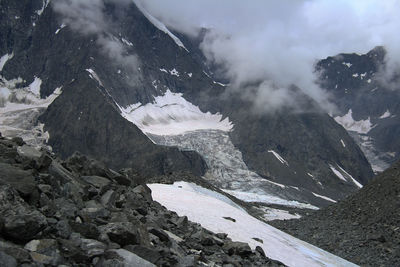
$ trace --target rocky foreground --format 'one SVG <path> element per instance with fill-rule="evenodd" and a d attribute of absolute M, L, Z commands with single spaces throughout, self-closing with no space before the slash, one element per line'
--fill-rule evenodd
<path fill-rule="evenodd" d="M 336 204 L 315 212 L 298 220 L 274 221 L 269 224 L 303 240 L 362 266 L 400 266 L 400 161 L 376 177 L 359 192 Z"/>
<path fill-rule="evenodd" d="M 80 154 L 75 154 L 65 161 L 61 161 L 47 151 L 38 151 L 26 145 L 21 138 L 7 139 L 0 136 L 0 266 L 184 266 L 285 266 L 281 263 L 267 258 L 259 246 L 253 252 L 248 244 L 232 241 L 223 233 L 215 234 L 163 207 L 152 199 L 150 190 L 133 169 L 123 169 L 118 172 L 109 169 L 100 163 Z"/>

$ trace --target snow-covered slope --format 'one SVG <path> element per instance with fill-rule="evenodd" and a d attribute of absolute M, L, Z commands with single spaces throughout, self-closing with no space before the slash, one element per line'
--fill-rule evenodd
<path fill-rule="evenodd" d="M 164 95 L 154 97 L 154 101 L 145 105 L 139 103 L 133 104 L 125 108 L 121 108 L 121 112 L 124 117 L 139 127 L 143 132 L 158 135 L 174 135 L 202 129 L 212 129 L 224 131 L 229 131 L 234 127 L 228 118 L 223 119 L 221 114 L 212 114 L 209 112 L 204 113 L 196 106 L 186 100 L 181 93 L 174 93 L 169 90 L 167 90 Z"/>
<path fill-rule="evenodd" d="M 217 193 L 190 183 L 181 182 L 177 182 L 172 185 L 154 184 L 149 185 L 152 191 L 153 199 L 157 201 L 169 209 L 175 211 L 181 216 L 187 216 L 189 220 L 200 223 L 204 227 L 216 233 L 222 232 L 227 233 L 232 240 L 237 241 L 247 242 L 253 249 L 257 246 L 261 246 L 268 257 L 278 260 L 290 266 L 356 266 L 356 265 L 282 232 L 256 219 L 248 214 L 242 209 L 233 203 L 227 198 Z M 252 238 L 257 238 L 263 240 L 262 243 Z M 228 216 L 236 221 L 223 218 Z"/>

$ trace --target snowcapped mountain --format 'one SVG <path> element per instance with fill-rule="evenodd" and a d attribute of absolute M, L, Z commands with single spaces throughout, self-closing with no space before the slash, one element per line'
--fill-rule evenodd
<path fill-rule="evenodd" d="M 35 117 L 28 129 L 43 125 L 44 138 L 54 151 L 66 158 L 77 150 L 108 163 L 113 168 L 133 167 L 143 176 L 181 172 L 189 172 L 204 177 L 212 183 L 243 200 L 314 208 L 332 203 L 358 189 L 373 175 L 371 168 L 363 153 L 346 131 L 332 118 L 321 110 L 314 101 L 298 92 L 295 87 L 291 89 L 303 105 L 313 107 L 311 111 L 302 113 L 291 112 L 289 108 L 273 114 L 250 112 L 252 103 L 238 96 L 223 97 L 228 85 L 218 82 L 205 66 L 195 40 L 170 30 L 153 16 L 129 2 L 105 2 L 98 21 L 85 21 L 86 28 L 79 27 L 73 13 L 54 2 L 36 1 L 1 1 L 0 7 L 4 14 L 0 20 L 0 46 L 2 91 L 27 90 L 41 99 L 30 103 L 37 109 L 42 101 L 52 102 L 37 121 Z M 3 92 L 2 101 L 5 108 L 19 102 Z M 2 119 L 6 127 L 14 127 L 11 120 Z M 100 28 L 107 20 L 113 26 Z M 2 110 L 1 117 L 11 116 Z M 19 120 L 27 117 L 20 112 Z"/>
<path fill-rule="evenodd" d="M 386 53 L 384 47 L 376 47 L 365 55 L 355 54 L 342 54 L 322 60 L 316 65 L 321 74 L 322 85 L 333 94 L 332 99 L 338 107 L 338 111 L 333 115 L 336 121 L 344 127 L 351 135 L 363 151 L 371 164 L 375 172 L 380 172 L 384 170 L 400 158 L 400 145 L 399 141 L 400 131 L 400 120 L 399 116 L 400 110 L 400 92 L 397 88 L 393 88 L 393 84 L 389 85 L 383 81 L 381 71 L 384 66 L 386 61 L 385 57 Z"/>

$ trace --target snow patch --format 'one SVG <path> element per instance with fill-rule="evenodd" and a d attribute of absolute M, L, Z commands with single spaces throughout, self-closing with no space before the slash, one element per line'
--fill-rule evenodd
<path fill-rule="evenodd" d="M 359 74 L 357 73 L 353 74 L 352 73 L 352 77 L 356 78 L 359 77 Z"/>
<path fill-rule="evenodd" d="M 369 79 L 368 78 L 367 83 L 371 83 L 371 81 L 373 80 Z"/>
<path fill-rule="evenodd" d="M 174 93 L 169 90 L 167 90 L 164 95 L 155 97 L 153 102 L 145 105 L 138 103 L 128 106 L 124 108 L 120 107 L 122 116 L 139 127 L 143 132 L 158 135 L 175 135 L 184 133 L 189 131 L 193 131 L 203 129 L 212 129 L 226 131 L 232 131 L 233 125 L 228 118 L 223 119 L 220 113 L 213 114 L 209 112 L 204 113 L 196 106 L 184 99 L 182 93 Z"/>
<path fill-rule="evenodd" d="M 278 260 L 290 266 L 356 266 L 349 262 L 314 246 L 293 237 L 269 225 L 254 218 L 241 209 L 231 205 L 215 197 L 218 193 L 214 192 L 214 196 L 206 195 L 196 191 L 189 183 L 180 182 L 172 185 L 156 184 L 148 184 L 152 191 L 152 196 L 154 200 L 174 211 L 181 216 L 187 216 L 189 220 L 199 223 L 205 228 L 216 233 L 225 232 L 232 240 L 244 242 L 248 243 L 253 250 L 257 246 L 261 246 L 268 257 Z M 235 222 L 223 219 L 224 215 L 235 219 Z M 254 236 L 264 241 L 262 244 L 254 240 Z"/>
<path fill-rule="evenodd" d="M 87 72 L 89 72 L 89 77 L 94 80 L 96 80 L 99 84 L 100 86 L 104 86 L 103 85 L 99 77 L 96 73 L 96 72 L 89 68 L 90 69 L 86 69 Z"/>
<path fill-rule="evenodd" d="M 363 79 L 367 74 L 367 72 L 364 73 L 360 75 L 360 79 L 363 80 Z"/>
<path fill-rule="evenodd" d="M 351 179 L 354 184 L 355 184 L 360 188 L 364 187 L 361 185 L 363 184 L 361 184 L 355 179 L 353 179 L 355 178 L 351 176 L 353 175 L 351 175 L 341 167 L 338 165 L 337 165 L 340 169 L 341 171 L 345 173 L 345 175 Z"/>
<path fill-rule="evenodd" d="M 311 192 L 314 196 L 324 199 L 328 201 L 336 203 L 337 201 L 334 200 L 328 197 L 314 193 L 315 192 Z"/>
<path fill-rule="evenodd" d="M 378 118 L 382 119 L 390 117 L 391 115 L 390 111 L 388 109 Z"/>
<path fill-rule="evenodd" d="M 353 65 L 350 63 L 343 62 L 341 63 L 349 68 Z"/>
<path fill-rule="evenodd" d="M 347 182 L 346 178 L 343 176 L 341 172 L 336 169 L 336 168 L 331 165 L 329 165 L 330 168 L 335 175 L 342 180 Z"/>
<path fill-rule="evenodd" d="M 134 1 L 137 6 L 141 11 L 146 18 L 157 28 L 165 33 L 170 36 L 178 46 L 184 49 L 188 52 L 189 52 L 187 48 L 186 48 L 181 40 L 171 32 L 168 29 L 164 24 L 153 16 L 146 10 L 143 7 L 138 1 Z"/>
<path fill-rule="evenodd" d="M 276 152 L 272 150 L 268 150 L 268 152 L 272 153 L 281 163 L 286 165 L 289 166 L 288 162 L 284 159 Z"/>
<path fill-rule="evenodd" d="M 50 2 L 50 0 L 43 0 L 43 4 L 41 9 L 34 12 L 36 13 L 36 14 L 40 16 L 43 12 Z"/>
<path fill-rule="evenodd" d="M 343 140 L 342 139 L 340 140 L 343 147 L 345 148 L 346 146 Z"/>
<path fill-rule="evenodd" d="M 7 62 L 9 60 L 13 58 L 14 54 L 12 53 L 10 54 L 6 54 L 0 58 L 0 73 Z"/>
<path fill-rule="evenodd" d="M 352 111 L 353 110 L 349 109 L 348 113 L 343 116 L 342 117 L 338 116 L 334 118 L 336 122 L 342 125 L 345 129 L 349 131 L 353 131 L 361 134 L 365 134 L 369 132 L 373 127 L 369 116 L 368 119 L 364 120 L 355 121 L 352 116 Z"/>
<path fill-rule="evenodd" d="M 261 209 L 263 213 L 262 217 L 266 220 L 268 221 L 277 220 L 283 220 L 298 219 L 302 217 L 297 213 L 293 214 L 292 214 L 285 210 L 281 210 L 268 207 L 262 207 L 258 209 Z"/>
<path fill-rule="evenodd" d="M 217 84 L 224 87 L 228 86 L 228 84 L 224 84 L 219 82 L 213 81 L 214 84 Z"/>
<path fill-rule="evenodd" d="M 178 71 L 174 68 L 175 69 L 170 70 L 170 74 L 178 77 L 180 76 Z"/>
<path fill-rule="evenodd" d="M 55 33 L 56 34 L 58 34 L 62 28 L 63 29 L 65 26 L 66 28 L 66 24 L 63 23 L 59 26 L 61 27 L 57 29 Z"/>
<path fill-rule="evenodd" d="M 41 97 L 40 96 L 40 89 L 42 82 L 43 81 L 39 78 L 35 76 L 34 80 L 29 86 L 30 91 L 37 96 Z"/>
<path fill-rule="evenodd" d="M 166 69 L 162 68 L 158 69 L 162 72 L 169 73 Z"/>
<path fill-rule="evenodd" d="M 187 73 L 187 75 L 191 78 L 192 77 L 192 73 Z"/>
<path fill-rule="evenodd" d="M 123 43 L 129 46 L 133 46 L 133 43 L 124 38 L 121 39 Z"/>

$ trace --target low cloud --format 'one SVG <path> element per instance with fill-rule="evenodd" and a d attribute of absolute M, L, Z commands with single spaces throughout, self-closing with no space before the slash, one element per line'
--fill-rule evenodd
<path fill-rule="evenodd" d="M 117 38 L 111 34 L 112 30 L 112 22 L 105 16 L 105 3 L 113 3 L 119 5 L 127 5 L 133 2 L 130 0 L 52 0 L 52 8 L 58 13 L 62 15 L 62 21 L 73 30 L 85 35 L 94 35 L 96 38 L 96 42 L 102 53 L 108 57 L 110 61 L 118 65 L 119 65 L 131 74 L 132 77 L 139 75 L 137 70 L 140 65 L 138 57 L 127 52 L 123 43 Z"/>
<path fill-rule="evenodd" d="M 246 98 L 253 98 L 256 105 L 267 111 L 275 110 L 286 105 L 292 105 L 296 102 L 289 88 L 293 85 L 299 86 L 303 93 L 311 97 L 328 110 L 334 109 L 329 103 L 329 94 L 317 85 L 318 73 L 315 73 L 314 65 L 317 60 L 341 53 L 365 53 L 378 45 L 384 45 L 388 52 L 386 66 L 384 74 L 385 80 L 393 79 L 400 66 L 400 36 L 396 33 L 400 27 L 400 0 L 296 0 L 273 0 L 269 1 L 259 0 L 248 1 L 238 0 L 184 0 L 134 0 L 172 29 L 197 37 L 201 29 L 208 29 L 204 39 L 200 46 L 209 62 L 219 66 L 218 73 L 230 80 L 233 88 L 239 88 L 248 84 L 259 84 L 244 94 Z"/>

